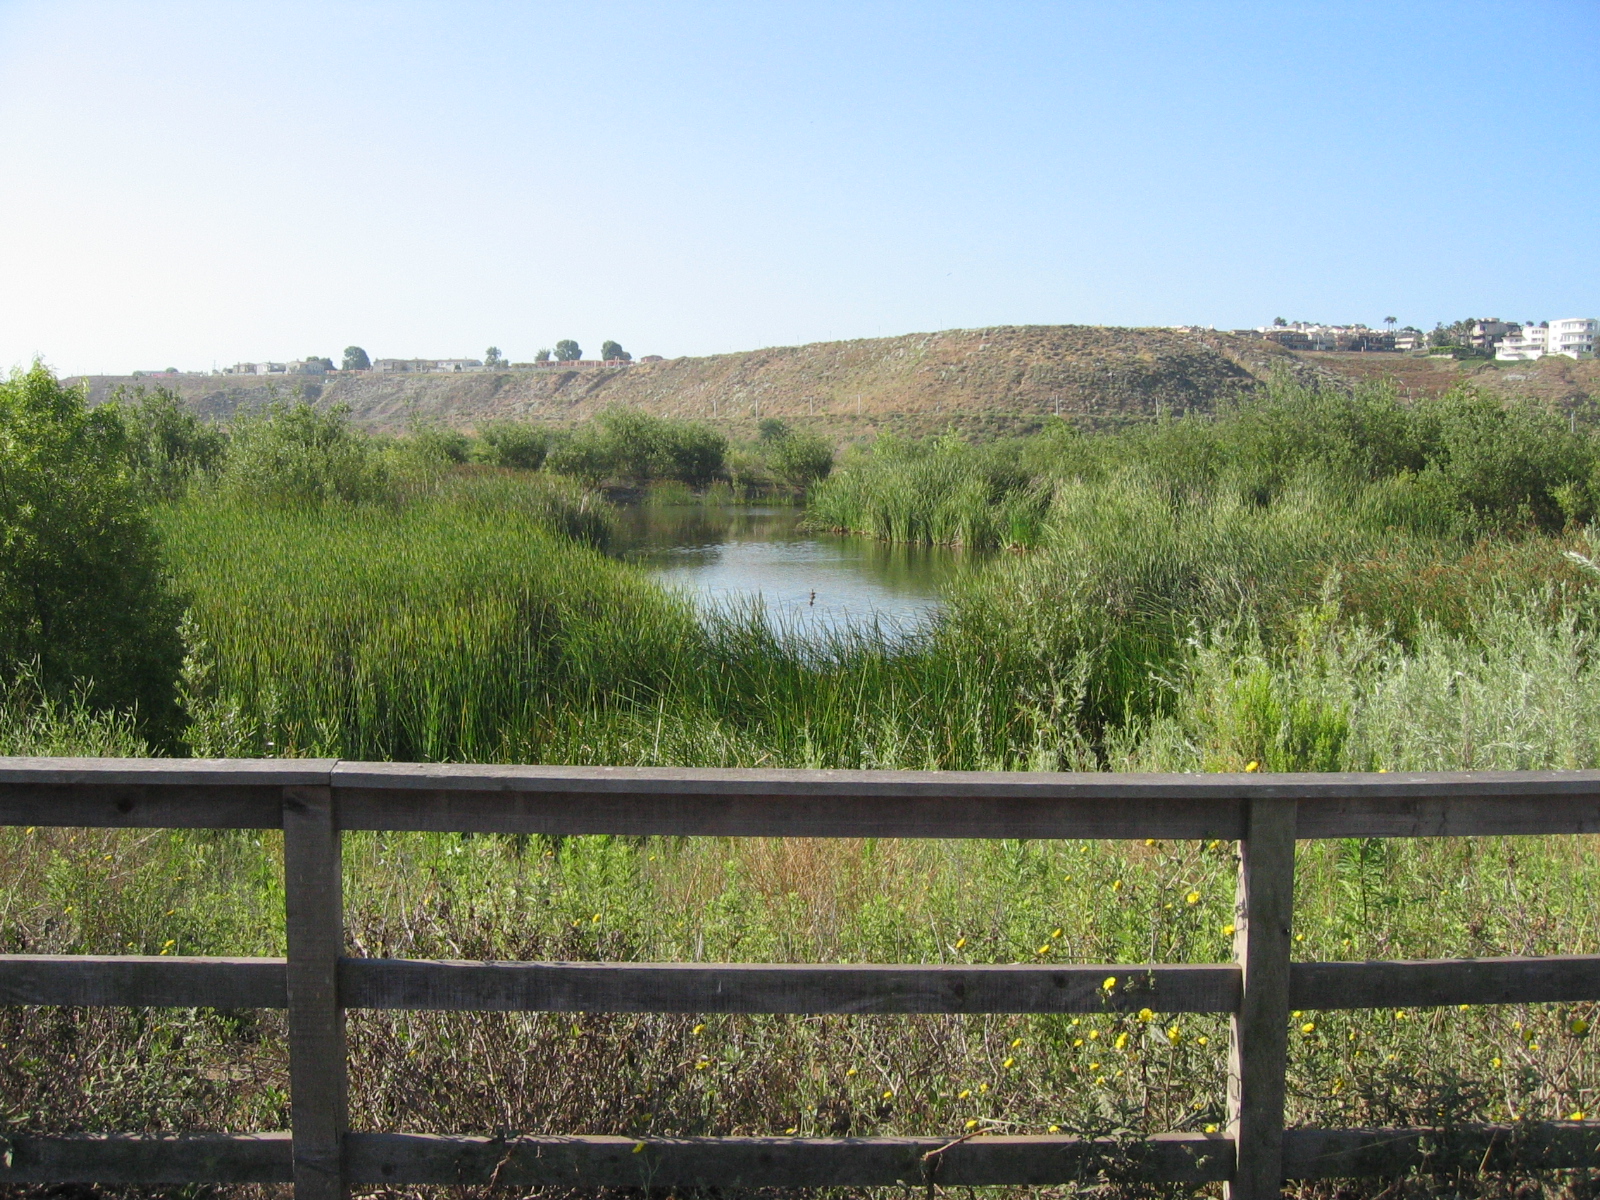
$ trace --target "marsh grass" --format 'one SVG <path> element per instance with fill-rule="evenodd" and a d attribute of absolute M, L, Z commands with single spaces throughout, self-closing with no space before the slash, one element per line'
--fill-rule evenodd
<path fill-rule="evenodd" d="M 601 552 L 610 523 L 580 487 L 489 468 L 419 470 L 380 503 L 246 506 L 202 489 L 162 511 L 168 554 L 191 600 L 185 685 L 195 749 L 210 753 L 661 765 L 937 768 L 1281 771 L 1600 766 L 1600 688 L 1594 674 L 1593 573 L 1568 555 L 1592 545 L 1544 522 L 1551 489 L 1527 484 L 1491 504 L 1493 474 L 1460 438 L 1478 410 L 1399 430 L 1391 459 L 1374 459 L 1392 410 L 1369 398 L 1290 414 L 1291 434 L 1247 413 L 1224 439 L 1209 425 L 1173 423 L 1112 445 L 1057 431 L 1019 448 L 905 447 L 877 479 L 910 506 L 881 516 L 884 536 L 1025 547 L 956 584 L 944 621 L 912 637 L 866 628 L 795 638 L 752 608 L 707 616 Z M 1235 855 L 1232 844 L 539 838 L 347 834 L 348 935 L 352 954 L 596 961 L 915 962 L 1208 962 L 1228 957 Z M 351 1019 L 355 1126 L 460 1132 L 769 1133 L 1137 1132 L 1202 1128 L 1222 1122 L 1224 1021 L 1156 1013 L 1070 1017 L 749 1017 L 357 1013 Z M 1594 838 L 1310 842 L 1299 849 L 1295 955 L 1319 959 L 1596 952 Z M 1343 1126 L 1562 1117 L 1600 1107 L 1592 1004 L 1297 1015 L 1291 1041 L 1290 1120 Z M 282 946 L 281 843 L 277 835 L 0 829 L 0 941 L 9 952 L 276 953 Z M 287 1123 L 283 1021 L 273 1013 L 9 1009 L 0 1014 L 0 1110 L 9 1129 L 271 1129 Z M 130 724 L 22 691 L 0 698 L 0 726 L 11 753 L 143 753 Z M 1398 1190 L 1506 1195 L 1530 1181 L 1463 1177 Z M 861 481 L 849 465 L 815 494 L 819 522 Z M 1546 471 L 1577 513 L 1571 464 Z M 1388 1183 L 1305 1189 L 1310 1194 L 1375 1194 Z M 1455 476 L 1428 446 L 1453 444 Z"/>

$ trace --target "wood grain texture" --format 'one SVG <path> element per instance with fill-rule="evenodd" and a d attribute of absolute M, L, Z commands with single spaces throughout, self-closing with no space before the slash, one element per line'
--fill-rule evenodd
<path fill-rule="evenodd" d="M 258 1008 L 286 1008 L 285 960 L 280 958 L 246 958 L 64 955 L 0 955 L 0 1005 L 149 1006 L 155 1007 Z"/>
<path fill-rule="evenodd" d="M 335 823 L 331 793 L 327 787 L 285 787 L 282 796 L 287 947 L 286 988 L 288 1007 L 292 1128 L 294 1135 L 294 1180 L 296 1200 L 341 1200 L 347 1193 L 344 1175 L 343 1136 L 348 1126 L 348 1095 L 345 1017 L 338 993 L 337 967 L 344 950 L 341 836 Z"/>
<path fill-rule="evenodd" d="M 169 828 L 276 828 L 281 822 L 281 795 L 283 786 L 327 784 L 334 760 L 207 760 L 30 758 L 0 757 L 0 825 Z"/>
<path fill-rule="evenodd" d="M 538 767 L 334 762 L 330 760 L 128 760 L 0 758 L 0 824 L 267 828 L 277 824 L 276 790 L 286 786 L 333 786 L 345 828 L 616 834 L 953 837 L 1236 838 L 1243 834 L 1245 802 L 1252 797 L 1298 800 L 1300 837 L 1600 833 L 1600 772 L 1493 772 L 1393 774 L 1173 775 Z"/>
<path fill-rule="evenodd" d="M 712 1189 L 735 1191 L 763 1187 L 892 1186 L 899 1184 L 952 1186 L 1065 1184 L 1113 1179 L 1201 1182 L 1225 1179 L 1232 1165 L 1232 1145 L 1220 1136 L 1173 1134 L 1127 1143 L 1048 1137 L 982 1137 L 957 1143 L 941 1138 L 813 1139 L 803 1138 L 726 1138 L 526 1137 L 507 1140 L 423 1135 L 352 1133 L 348 1137 L 351 1181 L 360 1185 L 483 1184 L 492 1180 L 504 1187 L 562 1186 L 587 1188 Z"/>
<path fill-rule="evenodd" d="M 1443 1129 L 1413 1128 L 1367 1129 L 1296 1129 L 1286 1131 L 1284 1146 L 1285 1175 L 1292 1179 L 1395 1177 L 1417 1172 L 1519 1172 L 1600 1167 L 1600 1122 L 1531 1122 L 1514 1125 L 1466 1125 Z"/>
<path fill-rule="evenodd" d="M 1317 1010 L 1398 1007 L 1426 1007 L 1465 1004 L 1553 1003 L 1600 1000 L 1600 955 L 1484 959 L 1294 963 L 1291 970 L 1290 1007 Z"/>
<path fill-rule="evenodd" d="M 1247 836 L 1241 846 L 1235 921 L 1235 951 L 1241 972 L 1241 999 L 1231 1023 L 1228 1093 L 1228 1131 L 1237 1146 L 1237 1168 L 1226 1189 L 1229 1200 L 1267 1200 L 1281 1195 L 1283 1134 L 1296 828 L 1298 802 L 1292 799 L 1260 798 L 1250 801 Z"/>
<path fill-rule="evenodd" d="M 1238 1005 L 1239 970 L 1230 964 L 1191 966 L 923 966 L 458 962 L 347 958 L 340 962 L 340 991 L 347 1008 L 531 1011 L 733 1013 L 995 1013 L 1138 1011 L 1146 1006 L 1161 1012 L 1230 1012 Z"/>
<path fill-rule="evenodd" d="M 818 771 L 539 767 L 424 764 L 340 764 L 331 773 L 346 828 L 464 829 L 507 832 L 819 836 L 1173 838 L 1238 838 L 1244 829 L 1244 803 L 1250 796 L 1300 801 L 1300 836 L 1432 836 L 1600 832 L 1600 772 L 1495 772 L 1391 774 L 1161 775 L 971 772 Z"/>
<path fill-rule="evenodd" d="M 188 1183 L 287 1183 L 292 1177 L 291 1138 L 288 1133 L 234 1134 L 137 1135 L 129 1134 L 46 1136 L 15 1134 L 0 1136 L 0 1183 L 91 1183 L 147 1185 Z"/>

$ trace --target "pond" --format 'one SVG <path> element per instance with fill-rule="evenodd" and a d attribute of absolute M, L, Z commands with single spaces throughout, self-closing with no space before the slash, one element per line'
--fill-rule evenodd
<path fill-rule="evenodd" d="M 874 625 L 902 635 L 924 626 L 941 610 L 943 585 L 975 563 L 974 555 L 947 548 L 895 545 L 868 538 L 839 536 L 799 530 L 803 510 L 788 506 L 642 505 L 629 505 L 619 509 L 620 535 L 613 552 L 652 571 L 661 581 L 687 591 L 702 607 L 733 606 L 760 599 L 773 625 L 800 633 L 842 631 Z"/>

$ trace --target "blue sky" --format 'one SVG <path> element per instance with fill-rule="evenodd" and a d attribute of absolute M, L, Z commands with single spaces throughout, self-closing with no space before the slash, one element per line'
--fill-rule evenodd
<path fill-rule="evenodd" d="M 479 356 L 491 342 L 519 360 L 563 337 L 671 355 L 1004 323 L 1260 325 L 1274 317 L 1420 324 L 1472 314 L 1520 319 L 1600 314 L 1600 8 L 1593 3 L 1191 4 L 119 4 L 0 2 L 0 369 L 40 356 L 65 374 L 338 354 L 353 341 L 377 355 Z"/>

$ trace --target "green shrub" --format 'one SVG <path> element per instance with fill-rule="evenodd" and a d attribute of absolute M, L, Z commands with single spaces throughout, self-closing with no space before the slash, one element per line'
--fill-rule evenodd
<path fill-rule="evenodd" d="M 613 479 L 641 485 L 658 480 L 675 480 L 694 488 L 704 488 L 722 474 L 728 449 L 726 438 L 699 422 L 664 419 L 624 408 L 610 408 L 599 414 L 593 421 L 572 431 L 551 446 L 547 461 L 552 470 L 594 483 Z"/>
<path fill-rule="evenodd" d="M 303 401 L 290 405 L 275 402 L 262 413 L 240 420 L 233 428 L 230 454 L 217 483 L 221 494 L 241 502 L 253 502 L 285 507 L 316 505 L 331 501 L 360 502 L 385 498 L 389 480 L 374 442 L 350 429 L 344 408 L 320 411 Z"/>
<path fill-rule="evenodd" d="M 108 407 L 119 414 L 124 425 L 128 456 L 137 485 L 146 496 L 154 500 L 170 500 L 183 494 L 195 479 L 210 479 L 221 467 L 227 451 L 227 436 L 222 430 L 203 421 L 185 407 L 175 393 L 159 387 L 149 392 L 140 387 L 130 395 L 119 387 Z"/>
<path fill-rule="evenodd" d="M 170 735 L 175 717 L 174 686 L 183 655 L 178 633 L 179 605 L 165 578 L 154 533 L 142 507 L 141 490 L 128 463 L 128 438 L 115 408 L 87 411 L 81 391 L 65 388 L 43 366 L 0 382 L 0 674 L 12 681 L 27 676 L 52 698 L 76 696 L 92 708 L 136 711 L 141 724 L 157 739 Z"/>
<path fill-rule="evenodd" d="M 542 467 L 550 446 L 550 434 L 547 430 L 528 423 L 508 422 L 496 422 L 479 429 L 473 455 L 477 461 L 494 466 L 534 471 Z"/>

